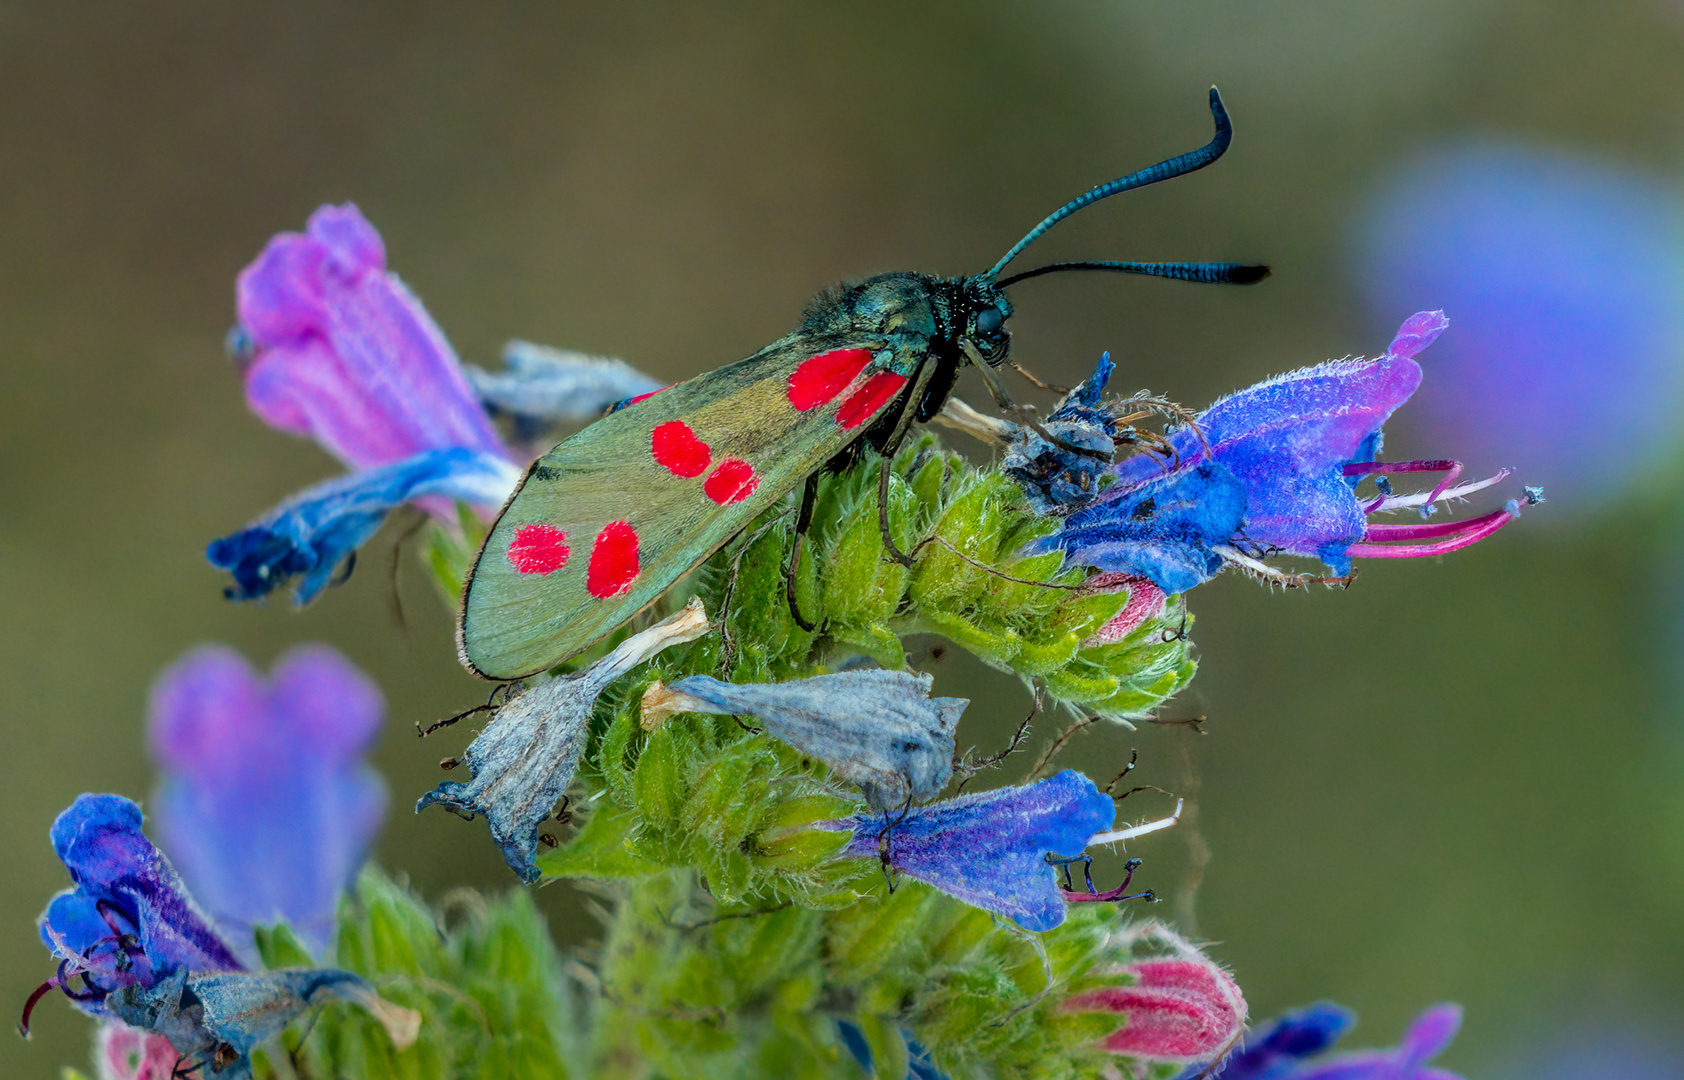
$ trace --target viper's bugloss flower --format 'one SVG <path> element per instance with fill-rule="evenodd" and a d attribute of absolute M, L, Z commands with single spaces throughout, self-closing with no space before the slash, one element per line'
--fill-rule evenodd
<path fill-rule="evenodd" d="M 59 988 L 87 1012 L 103 1016 L 106 996 L 126 986 L 152 987 L 177 971 L 238 971 L 243 966 L 190 894 L 167 858 L 143 835 L 141 808 L 122 796 L 83 794 L 55 820 L 50 833 L 55 851 L 68 870 L 75 887 L 55 895 L 38 922 L 42 939 L 60 962 L 58 973 L 34 993 L 24 1011 L 22 1027 L 27 1030 L 30 1009 L 47 990 Z"/>
<path fill-rule="evenodd" d="M 114 992 L 105 1001 L 110 1012 L 133 1028 L 164 1035 L 181 1056 L 202 1064 L 206 1075 L 214 1080 L 239 1080 L 252 1076 L 249 1055 L 259 1044 L 276 1036 L 307 1009 L 335 998 L 361 1005 L 383 1024 L 396 1047 L 402 1049 L 414 1043 L 420 1023 L 419 1013 L 385 1002 L 368 982 L 352 972 L 333 969 L 290 969 L 192 974 L 183 968 L 150 988 L 132 984 Z"/>
<path fill-rule="evenodd" d="M 1150 957 L 1121 965 L 1116 972 L 1131 979 L 1128 985 L 1109 986 L 1074 994 L 1058 1005 L 1061 1012 L 1110 1012 L 1122 1017 L 1123 1024 L 1100 1041 L 1106 1050 L 1141 1061 L 1187 1063 L 1207 1060 L 1233 1044 L 1243 1030 L 1248 1008 L 1239 989 L 1227 973 L 1166 927 L 1150 926 L 1138 931 L 1171 947 L 1168 955 Z"/>
<path fill-rule="evenodd" d="M 502 442 L 479 403 L 445 337 L 413 294 L 387 268 L 382 238 L 353 204 L 320 207 L 309 219 L 306 233 L 278 234 L 238 277 L 234 352 L 243 369 L 248 404 L 259 417 L 276 429 L 312 438 L 353 470 L 389 465 L 430 449 L 464 448 L 490 454 L 505 455 Z"/>
<path fill-rule="evenodd" d="M 535 863 L 540 825 L 549 817 L 570 784 L 586 742 L 590 717 L 599 696 L 613 681 L 665 649 L 700 637 L 711 629 L 699 600 L 694 600 L 684 610 L 627 639 L 601 659 L 583 669 L 521 691 L 494 710 L 491 721 L 472 742 L 459 761 L 471 770 L 470 782 L 446 781 L 417 800 L 415 812 L 437 803 L 469 821 L 483 813 L 508 865 L 524 882 L 534 882 L 541 874 Z"/>
<path fill-rule="evenodd" d="M 1226 1080 L 1461 1080 L 1457 1075 L 1428 1065 L 1450 1042 L 1461 1024 L 1461 1008 L 1454 1004 L 1441 1004 L 1427 1009 L 1409 1026 L 1398 1048 L 1379 1051 L 1359 1051 L 1318 1061 L 1310 1061 L 1337 1041 L 1355 1020 L 1351 1012 L 1327 1003 L 1321 1003 L 1284 1015 L 1267 1027 L 1246 1037 L 1240 1048 L 1224 1062 L 1220 1074 Z M 1194 1065 L 1183 1071 L 1176 1080 L 1195 1080 L 1209 1065 Z"/>
<path fill-rule="evenodd" d="M 316 951 L 327 945 L 339 897 L 365 861 L 384 815 L 385 788 L 364 760 L 378 732 L 385 706 L 377 685 L 334 649 L 310 644 L 284 654 L 266 677 L 229 647 L 197 647 L 165 671 L 153 689 L 149 713 L 152 755 L 164 771 L 154 810 L 159 837 L 194 893 L 222 926 L 243 927 L 285 921 Z"/>
<path fill-rule="evenodd" d="M 504 346 L 504 370 L 493 373 L 469 364 L 464 371 L 484 407 L 493 415 L 508 415 L 516 421 L 517 429 L 530 438 L 551 425 L 593 420 L 621 401 L 660 390 L 664 384 L 617 359 L 594 356 L 513 339 Z"/>
<path fill-rule="evenodd" d="M 459 447 L 426 451 L 395 463 L 348 474 L 297 493 L 239 532 L 211 542 L 205 553 L 212 564 L 231 573 L 235 582 L 225 590 L 230 599 L 244 600 L 262 597 L 298 577 L 293 596 L 299 605 L 307 604 L 333 581 L 335 573 L 378 529 L 392 509 L 407 502 L 437 497 L 493 508 L 502 505 L 519 481 L 521 471 L 500 454 Z"/>
<path fill-rule="evenodd" d="M 1382 182 L 1355 218 L 1354 273 L 1371 311 L 1388 312 L 1418 296 L 1432 296 L 1457 313 L 1457 330 L 1434 353 L 1433 378 L 1420 392 L 1409 418 L 1434 442 L 1450 440 L 1468 456 L 1522 461 L 1549 485 L 1564 484 L 1574 506 L 1592 505 L 1641 484 L 1646 466 L 1671 461 L 1684 385 L 1684 203 L 1670 180 L 1582 152 L 1509 140 L 1481 139 L 1422 152 L 1381 167 Z M 1562 438 L 1562 430 L 1584 416 L 1595 418 L 1588 438 Z"/>
<path fill-rule="evenodd" d="M 1461 463 L 1451 460 L 1379 462 L 1383 424 L 1419 385 L 1422 371 L 1413 358 L 1449 326 L 1442 312 L 1421 312 L 1405 322 L 1384 354 L 1373 360 L 1333 361 L 1277 377 L 1221 399 L 1191 424 L 1174 429 L 1158 452 L 1137 454 L 1112 466 L 1117 480 L 1093 501 L 1068 515 L 1056 531 L 1031 545 L 1031 551 L 1063 550 L 1068 562 L 1147 578 L 1165 592 L 1181 592 L 1208 579 L 1229 562 L 1273 580 L 1292 581 L 1260 560 L 1278 553 L 1320 559 L 1337 577 L 1349 576 L 1352 557 L 1391 558 L 1443 554 L 1479 541 L 1519 515 L 1520 501 L 1474 519 L 1439 524 L 1397 525 L 1371 522 L 1371 514 L 1412 506 L 1429 517 L 1441 502 L 1490 486 L 1508 474 L 1457 486 Z M 1430 493 L 1393 495 L 1387 476 L 1418 472 L 1442 474 L 1442 480 Z M 1356 484 L 1371 475 L 1379 486 L 1377 498 L 1359 499 Z M 1542 494 L 1527 488 L 1526 503 L 1538 502 Z"/>
<path fill-rule="evenodd" d="M 1106 832 L 1115 820 L 1115 802 L 1082 773 L 1067 769 L 1038 783 L 964 795 L 930 805 L 861 813 L 848 818 L 818 823 L 815 828 L 853 833 L 840 853 L 844 857 L 882 859 L 886 866 L 984 910 L 1009 917 L 1029 931 L 1048 931 L 1064 922 L 1067 902 L 1117 899 L 1111 893 L 1089 894 L 1059 889 L 1053 856 L 1079 860 L 1087 846 L 1127 838 Z"/>
<path fill-rule="evenodd" d="M 1021 485 L 1032 508 L 1040 514 L 1058 513 L 1062 508 L 1086 502 L 1098 493 L 1100 480 L 1115 450 L 1118 425 L 1113 413 L 1102 403 L 1103 392 L 1114 367 L 1106 352 L 1089 378 L 1068 393 L 1047 417 L 1041 429 L 1064 444 L 1054 443 L 1032 428 L 1018 425 L 1002 455 L 1001 468 Z"/>
<path fill-rule="evenodd" d="M 825 762 L 836 776 L 860 786 L 870 807 L 879 811 L 938 796 L 952 775 L 954 732 L 969 699 L 929 697 L 932 676 L 903 671 L 861 670 L 827 674 L 779 683 L 732 684 L 700 674 L 681 679 L 668 686 L 653 683 L 643 698 L 644 727 L 650 727 L 666 713 L 688 712 L 751 716 L 763 723 L 767 732 L 803 753 Z"/>

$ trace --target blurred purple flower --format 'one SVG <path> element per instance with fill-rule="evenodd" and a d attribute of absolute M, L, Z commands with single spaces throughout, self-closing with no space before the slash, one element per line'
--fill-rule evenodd
<path fill-rule="evenodd" d="M 179 970 L 239 970 L 243 966 L 190 895 L 172 865 L 141 831 L 141 808 L 122 796 L 83 794 L 55 820 L 50 833 L 55 851 L 68 870 L 75 887 L 55 895 L 38 922 L 43 941 L 60 961 L 57 974 L 37 989 L 26 1004 L 20 1026 L 26 1033 L 32 1007 L 49 989 L 60 989 L 87 1012 L 103 1016 L 106 996 L 128 986 L 150 988 Z"/>
<path fill-rule="evenodd" d="M 1167 452 L 1136 454 L 1112 466 L 1118 482 L 1064 519 L 1057 531 L 1031 544 L 1030 551 L 1063 550 L 1069 562 L 1148 579 L 1166 593 L 1182 592 L 1212 577 L 1226 562 L 1278 583 L 1298 583 L 1260 560 L 1280 553 L 1319 559 L 1338 577 L 1349 575 L 1352 556 L 1383 558 L 1434 556 L 1477 542 L 1520 515 L 1518 501 L 1475 519 L 1439 524 L 1395 525 L 1371 523 L 1372 514 L 1412 506 L 1430 517 L 1440 501 L 1470 494 L 1505 477 L 1456 486 L 1462 465 L 1452 460 L 1379 463 L 1383 424 L 1419 385 L 1422 370 L 1412 357 L 1432 343 L 1449 323 L 1442 312 L 1421 312 L 1405 322 L 1384 354 L 1371 361 L 1332 361 L 1270 379 L 1218 401 L 1192 424 L 1170 432 Z M 1385 476 L 1413 472 L 1442 473 L 1438 486 L 1425 495 L 1394 496 Z M 1358 499 L 1355 485 L 1364 477 L 1375 476 L 1379 497 Z M 1528 503 L 1540 495 L 1528 488 Z"/>
<path fill-rule="evenodd" d="M 306 233 L 277 234 L 236 283 L 239 325 L 234 336 L 236 357 L 243 366 L 248 404 L 259 417 L 276 429 L 312 438 L 353 470 L 387 465 L 427 450 L 461 447 L 496 454 L 507 454 L 444 336 L 417 299 L 387 269 L 382 239 L 354 205 L 320 207 L 310 218 Z"/>
<path fill-rule="evenodd" d="M 231 572 L 235 582 L 225 590 L 229 599 L 244 600 L 262 597 L 298 577 L 293 596 L 297 605 L 307 604 L 331 584 L 340 565 L 351 565 L 357 549 L 376 533 L 390 511 L 405 502 L 440 497 L 485 506 L 500 506 L 519 481 L 521 471 L 501 455 L 461 448 L 426 451 L 393 464 L 347 474 L 293 495 L 240 532 L 210 542 L 205 553 L 212 565 Z"/>
<path fill-rule="evenodd" d="M 377 686 L 334 649 L 311 644 L 283 654 L 267 679 L 230 648 L 206 645 L 189 652 L 162 675 L 153 689 L 150 712 L 151 751 L 165 773 L 156 798 L 160 841 L 172 853 L 193 890 L 220 922 L 241 927 L 286 920 L 314 950 L 327 944 L 339 894 L 362 866 L 383 818 L 385 794 L 381 781 L 363 761 L 381 723 L 384 704 Z"/>
<path fill-rule="evenodd" d="M 1111 827 L 1115 814 L 1114 800 L 1078 771 L 1066 770 L 1034 784 L 976 793 L 902 811 L 864 812 L 845 819 L 819 823 L 816 828 L 853 833 L 841 854 L 847 857 L 881 859 L 890 867 L 983 910 L 1010 917 L 1029 931 L 1048 931 L 1064 922 L 1067 895 L 1059 887 L 1051 855 L 1078 858 L 1094 838 Z"/>
<path fill-rule="evenodd" d="M 1307 1061 L 1332 1045 L 1352 1025 L 1354 1015 L 1335 1005 L 1320 1003 L 1285 1015 L 1260 1032 L 1248 1036 L 1239 1049 L 1223 1063 L 1220 1074 L 1226 1080 L 1461 1080 L 1454 1074 L 1427 1065 L 1446 1047 L 1460 1027 L 1461 1008 L 1449 1003 L 1425 1009 L 1409 1027 L 1397 1049 L 1354 1052 L 1311 1064 Z M 1185 1069 L 1176 1080 L 1193 1080 L 1208 1073 L 1209 1063 Z"/>
<path fill-rule="evenodd" d="M 1489 139 L 1414 155 L 1406 162 L 1387 165 L 1383 180 L 1355 221 L 1355 259 L 1362 292 L 1375 312 L 1398 311 L 1426 296 L 1456 312 L 1459 331 L 1434 354 L 1434 379 L 1422 394 L 1415 420 L 1434 441 L 1452 439 L 1472 457 L 1500 463 L 1522 460 L 1550 486 L 1561 485 L 1576 504 L 1614 496 L 1677 443 L 1676 417 L 1684 381 L 1684 208 L 1674 186 L 1568 151 Z"/>

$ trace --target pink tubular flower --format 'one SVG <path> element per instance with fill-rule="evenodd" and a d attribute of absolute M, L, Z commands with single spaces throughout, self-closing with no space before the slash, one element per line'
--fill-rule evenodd
<path fill-rule="evenodd" d="M 184 1062 L 180 1054 L 165 1036 L 111 1022 L 102 1025 L 97 1036 L 96 1062 L 101 1080 L 173 1080 L 189 1062 Z"/>
<path fill-rule="evenodd" d="M 382 239 L 353 204 L 320 207 L 309 219 L 306 233 L 277 234 L 237 281 L 236 355 L 243 367 L 248 404 L 259 417 L 278 430 L 310 437 L 354 470 L 386 465 L 428 450 L 460 447 L 508 456 L 443 334 L 411 292 L 387 270 Z"/>
<path fill-rule="evenodd" d="M 1235 1042 L 1243 1031 L 1248 1008 L 1240 991 L 1228 974 L 1169 929 L 1151 925 L 1138 931 L 1172 947 L 1169 955 L 1144 959 L 1121 966 L 1121 972 L 1134 978 L 1131 985 L 1106 987 L 1073 995 L 1060 1006 L 1063 1012 L 1112 1012 L 1124 1018 L 1124 1024 L 1100 1042 L 1106 1050 L 1138 1060 L 1184 1064 L 1208 1060 Z"/>

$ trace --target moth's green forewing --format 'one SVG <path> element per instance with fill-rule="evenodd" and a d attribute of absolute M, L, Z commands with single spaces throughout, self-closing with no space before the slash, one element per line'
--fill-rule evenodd
<path fill-rule="evenodd" d="M 622 625 L 871 426 L 894 402 L 886 403 L 867 421 L 845 430 L 836 420 L 847 390 L 825 404 L 799 412 L 788 399 L 789 375 L 804 361 L 831 350 L 864 348 L 876 357 L 851 384 L 854 388 L 880 370 L 914 370 L 923 356 L 898 355 L 885 341 L 796 333 L 746 359 L 672 387 L 598 421 L 559 444 L 531 467 L 490 533 L 465 586 L 458 636 L 462 659 L 473 671 L 492 679 L 518 679 L 568 659 Z M 721 505 L 706 496 L 703 479 L 677 476 L 651 456 L 651 433 L 657 425 L 682 419 L 709 448 L 714 462 L 732 456 L 752 464 L 759 481 L 749 498 Z M 587 590 L 587 573 L 593 540 L 609 522 L 627 521 L 637 532 L 639 571 L 624 592 L 601 600 Z M 507 555 L 519 528 L 535 523 L 564 530 L 570 551 L 566 564 L 550 573 L 520 573 Z"/>

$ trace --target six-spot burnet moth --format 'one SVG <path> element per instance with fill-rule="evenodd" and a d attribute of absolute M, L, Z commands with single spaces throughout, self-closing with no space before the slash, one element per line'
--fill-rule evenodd
<path fill-rule="evenodd" d="M 796 524 L 797 537 L 805 528 L 821 470 L 868 445 L 881 451 L 879 514 L 889 555 L 910 562 L 888 535 L 886 505 L 890 458 L 914 422 L 927 422 L 939 411 L 964 363 L 976 366 L 1002 409 L 1017 409 L 994 373 L 1009 354 L 1007 286 L 1029 278 L 1066 270 L 1116 271 L 1207 283 L 1252 283 L 1266 275 L 1268 268 L 1228 263 L 1063 262 L 1001 278 L 1001 270 L 1057 222 L 1108 196 L 1196 171 L 1221 157 L 1231 139 L 1231 125 L 1214 86 L 1208 95 L 1216 135 L 1202 147 L 1092 189 L 1046 217 L 988 270 L 970 277 L 944 278 L 909 272 L 884 274 L 816 297 L 797 330 L 742 360 L 636 400 L 566 439 L 532 465 L 493 527 L 465 584 L 457 632 L 462 660 L 472 671 L 491 679 L 519 679 L 569 659 L 625 623 L 805 480 L 807 486 Z"/>

